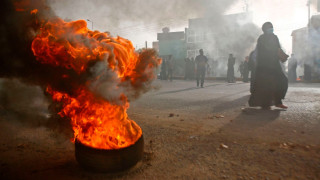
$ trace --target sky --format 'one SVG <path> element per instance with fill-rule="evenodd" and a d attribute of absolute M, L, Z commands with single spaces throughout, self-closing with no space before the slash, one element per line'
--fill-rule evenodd
<path fill-rule="evenodd" d="M 253 20 L 255 24 L 261 27 L 264 22 L 269 21 L 273 23 L 274 27 L 274 33 L 278 36 L 282 46 L 286 51 L 291 53 L 292 44 L 292 40 L 291 35 L 292 31 L 299 28 L 306 27 L 308 22 L 308 13 L 307 0 L 251 0 L 249 8 L 253 13 Z M 241 9 L 241 4 L 243 8 L 243 3 L 239 3 L 234 5 L 234 9 L 237 10 Z M 315 7 L 311 7 L 312 14 L 317 14 Z"/>
<path fill-rule="evenodd" d="M 171 31 L 184 31 L 184 28 L 188 26 L 188 19 L 201 17 L 205 16 L 205 13 L 200 13 L 205 7 L 198 5 L 206 0 L 194 1 L 196 0 L 174 1 L 166 0 L 162 1 L 136 0 L 134 4 L 127 0 L 117 1 L 85 0 L 71 0 L 65 1 L 51 0 L 51 5 L 56 14 L 62 18 L 67 18 L 73 20 L 83 19 L 93 21 L 93 29 L 101 31 L 109 31 L 113 35 L 118 35 L 131 40 L 136 48 L 140 48 L 145 46 L 145 41 L 149 42 L 147 47 L 151 47 L 152 42 L 157 40 L 157 35 L 163 27 L 169 27 Z M 291 53 L 291 32 L 296 29 L 301 28 L 306 26 L 308 21 L 308 15 L 307 0 L 221 0 L 221 2 L 214 1 L 210 1 L 210 3 L 214 2 L 212 7 L 217 14 L 231 14 L 245 11 L 246 7 L 245 2 L 247 2 L 249 11 L 253 12 L 253 22 L 260 28 L 264 22 L 268 21 L 273 22 L 275 33 L 279 37 L 282 47 L 287 53 Z M 312 6 L 310 15 L 316 14 L 316 10 Z M 88 22 L 88 28 L 92 28 L 91 22 Z"/>

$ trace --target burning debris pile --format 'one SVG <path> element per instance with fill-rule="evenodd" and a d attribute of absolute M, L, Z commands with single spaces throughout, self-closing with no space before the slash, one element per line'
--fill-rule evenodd
<path fill-rule="evenodd" d="M 145 50 L 138 54 L 130 41 L 121 37 L 113 37 L 107 33 L 89 30 L 84 20 L 67 22 L 55 16 L 46 5 L 44 1 L 39 0 L 13 1 L 6 0 L 4 13 L 5 21 L 1 28 L 5 37 L 1 44 L 6 49 L 2 50 L 1 71 L 0 77 L 11 78 L 17 78 L 24 82 L 41 86 L 50 94 L 55 102 L 60 103 L 62 107 L 58 114 L 71 120 L 75 138 L 86 146 L 98 149 L 119 149 L 127 147 L 135 143 L 143 135 L 140 127 L 128 117 L 126 111 L 129 107 L 129 100 L 134 99 L 151 88 L 151 82 L 156 77 L 154 71 L 161 62 L 154 50 Z M 15 18 L 19 21 L 12 22 Z"/>
<path fill-rule="evenodd" d="M 56 77 L 62 81 L 73 82 L 77 79 L 83 79 L 75 84 L 65 84 L 66 90 L 63 86 L 56 87 L 49 85 L 47 90 L 52 96 L 54 101 L 63 102 L 63 108 L 59 115 L 70 117 L 71 119 L 75 137 L 84 144 L 97 148 L 104 149 L 116 149 L 126 147 L 135 143 L 140 137 L 142 132 L 139 126 L 133 121 L 128 118 L 126 111 L 129 106 L 128 97 L 130 90 L 136 96 L 150 84 L 151 80 L 155 78 L 154 70 L 160 62 L 156 57 L 154 51 L 146 51 L 139 55 L 135 51 L 134 47 L 130 41 L 120 37 L 111 37 L 108 33 L 104 33 L 88 30 L 86 22 L 82 20 L 70 22 L 65 22 L 58 18 L 54 18 L 43 24 L 40 32 L 32 42 L 32 50 L 37 59 L 41 63 L 63 68 L 72 71 L 75 77 L 71 77 L 70 74 L 63 74 Z M 109 97 L 112 92 L 111 98 Z"/>

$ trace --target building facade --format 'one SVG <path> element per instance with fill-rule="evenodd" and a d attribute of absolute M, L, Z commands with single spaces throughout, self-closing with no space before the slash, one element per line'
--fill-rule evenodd
<path fill-rule="evenodd" d="M 169 59 L 173 61 L 174 71 L 174 75 L 177 76 L 182 76 L 184 73 L 184 66 L 186 55 L 185 31 L 175 32 L 170 32 L 168 29 L 164 28 L 162 33 L 158 33 L 157 36 L 158 43 L 159 49 L 159 55 L 163 60 L 167 60 Z"/>
<path fill-rule="evenodd" d="M 311 17 L 309 26 L 308 27 L 304 27 L 293 31 L 292 34 L 292 53 L 294 54 L 298 61 L 301 66 L 304 67 L 304 72 L 299 74 L 303 74 L 306 78 L 306 68 L 310 68 L 311 75 L 307 75 L 307 76 L 311 76 L 311 79 L 320 79 L 320 24 L 320 15 L 315 15 Z"/>
<path fill-rule="evenodd" d="M 249 24 L 253 24 L 252 17 L 252 13 L 248 12 L 243 13 L 227 15 L 218 18 L 216 17 L 189 19 L 188 26 L 186 29 L 186 37 L 187 57 L 192 58 L 196 57 L 199 53 L 199 49 L 203 49 L 205 54 L 209 60 L 210 71 L 208 75 L 211 76 L 226 76 L 227 68 L 227 60 L 230 53 L 231 53 L 237 58 L 237 62 L 235 68 L 237 71 L 237 67 L 249 52 L 247 49 L 249 49 L 248 46 L 252 46 L 252 42 L 248 42 L 245 38 L 241 38 L 238 33 L 242 33 L 246 36 L 256 36 L 256 32 L 251 33 L 251 32 L 244 31 L 244 28 L 251 29 L 251 27 L 246 26 Z M 253 39 L 254 42 L 257 39 Z"/>
<path fill-rule="evenodd" d="M 200 48 L 204 50 L 204 54 L 209 58 L 209 63 L 207 76 L 226 76 L 227 68 L 227 60 L 230 53 L 232 53 L 236 58 L 235 73 L 237 73 L 237 68 L 241 61 L 243 61 L 253 48 L 261 29 L 253 25 L 252 17 L 252 13 L 248 12 L 243 12 L 245 13 L 234 14 L 216 17 L 211 17 L 191 19 L 188 20 L 188 26 L 185 31 L 175 32 L 170 32 L 168 28 L 163 28 L 163 32 L 157 34 L 159 50 L 159 55 L 164 58 L 173 57 L 175 64 L 175 73 L 178 75 L 184 75 L 185 63 L 184 59 L 187 58 L 194 59 L 199 53 Z"/>

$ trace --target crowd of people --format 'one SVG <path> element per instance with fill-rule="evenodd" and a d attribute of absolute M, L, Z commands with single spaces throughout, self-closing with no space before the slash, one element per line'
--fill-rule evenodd
<path fill-rule="evenodd" d="M 282 51 L 278 37 L 273 32 L 273 25 L 269 22 L 265 22 L 262 27 L 263 34 L 258 39 L 256 47 L 240 64 L 237 71 L 240 72 L 240 76 L 244 82 L 250 82 L 250 91 L 251 95 L 249 101 L 249 106 L 255 107 L 258 106 L 268 110 L 273 105 L 280 108 L 286 109 L 287 107 L 281 102 L 285 97 L 288 87 L 288 82 L 294 82 L 297 78 L 296 69 L 298 64 L 293 54 L 292 54 L 288 64 L 288 76 L 285 72 L 283 63 L 287 60 L 288 56 Z M 185 74 L 184 79 L 189 80 L 196 79 L 196 86 L 203 88 L 206 72 L 209 66 L 208 59 L 204 54 L 203 49 L 199 49 L 199 55 L 194 59 L 185 58 Z M 161 79 L 166 80 L 168 79 L 172 81 L 173 75 L 173 61 L 171 56 L 163 58 L 160 76 Z M 230 53 L 227 62 L 227 76 L 226 78 L 228 83 L 235 83 L 236 81 L 234 67 L 236 60 L 232 53 Z"/>
<path fill-rule="evenodd" d="M 172 56 L 167 56 L 169 57 L 164 57 L 162 58 L 162 62 L 160 74 L 160 79 L 163 80 L 168 80 L 172 81 L 173 79 L 173 71 L 174 65 L 173 61 Z"/>

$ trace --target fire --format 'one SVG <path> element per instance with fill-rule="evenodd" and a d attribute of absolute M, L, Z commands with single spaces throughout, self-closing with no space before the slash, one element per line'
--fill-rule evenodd
<path fill-rule="evenodd" d="M 129 84 L 134 89 L 155 78 L 153 70 L 161 63 L 160 59 L 153 55 L 149 57 L 145 54 L 138 54 L 129 40 L 119 37 L 113 37 L 106 33 L 102 33 L 98 31 L 90 31 L 87 27 L 86 21 L 82 20 L 66 22 L 59 18 L 55 18 L 42 25 L 40 32 L 35 38 L 32 43 L 32 50 L 38 61 L 42 63 L 55 67 L 61 67 L 75 72 L 79 75 L 87 74 L 90 64 L 97 62 L 106 62 L 106 68 L 115 73 L 117 76 L 118 89 L 122 84 Z M 54 101 L 63 102 L 63 108 L 59 114 L 70 118 L 74 133 L 74 138 L 76 138 L 84 144 L 95 148 L 104 149 L 117 149 L 126 147 L 135 143 L 142 136 L 142 130 L 135 122 L 129 119 L 126 111 L 129 107 L 128 99 L 125 93 L 121 93 L 117 98 L 119 102 L 109 102 L 90 91 L 89 84 L 100 79 L 100 74 L 94 78 L 88 80 L 84 83 L 70 92 L 59 91 L 54 87 L 48 86 L 47 90 L 52 96 Z M 63 75 L 60 79 L 68 78 L 68 75 Z"/>
<path fill-rule="evenodd" d="M 133 121 L 128 118 L 126 111 L 129 106 L 129 104 L 123 95 L 123 100 L 125 101 L 125 105 L 121 106 L 117 105 L 113 105 L 106 101 L 102 100 L 97 100 L 94 95 L 83 89 L 78 91 L 78 95 L 74 98 L 65 93 L 56 92 L 48 88 L 48 92 L 52 94 L 55 101 L 61 101 L 65 103 L 64 109 L 60 112 L 61 116 L 71 117 L 72 124 L 74 132 L 74 136 L 84 144 L 92 147 L 104 149 L 116 149 L 126 147 L 132 145 L 140 138 L 142 131 L 140 127 Z"/>
<path fill-rule="evenodd" d="M 34 9 L 29 13 L 34 14 L 38 13 L 38 10 L 36 9 Z"/>

